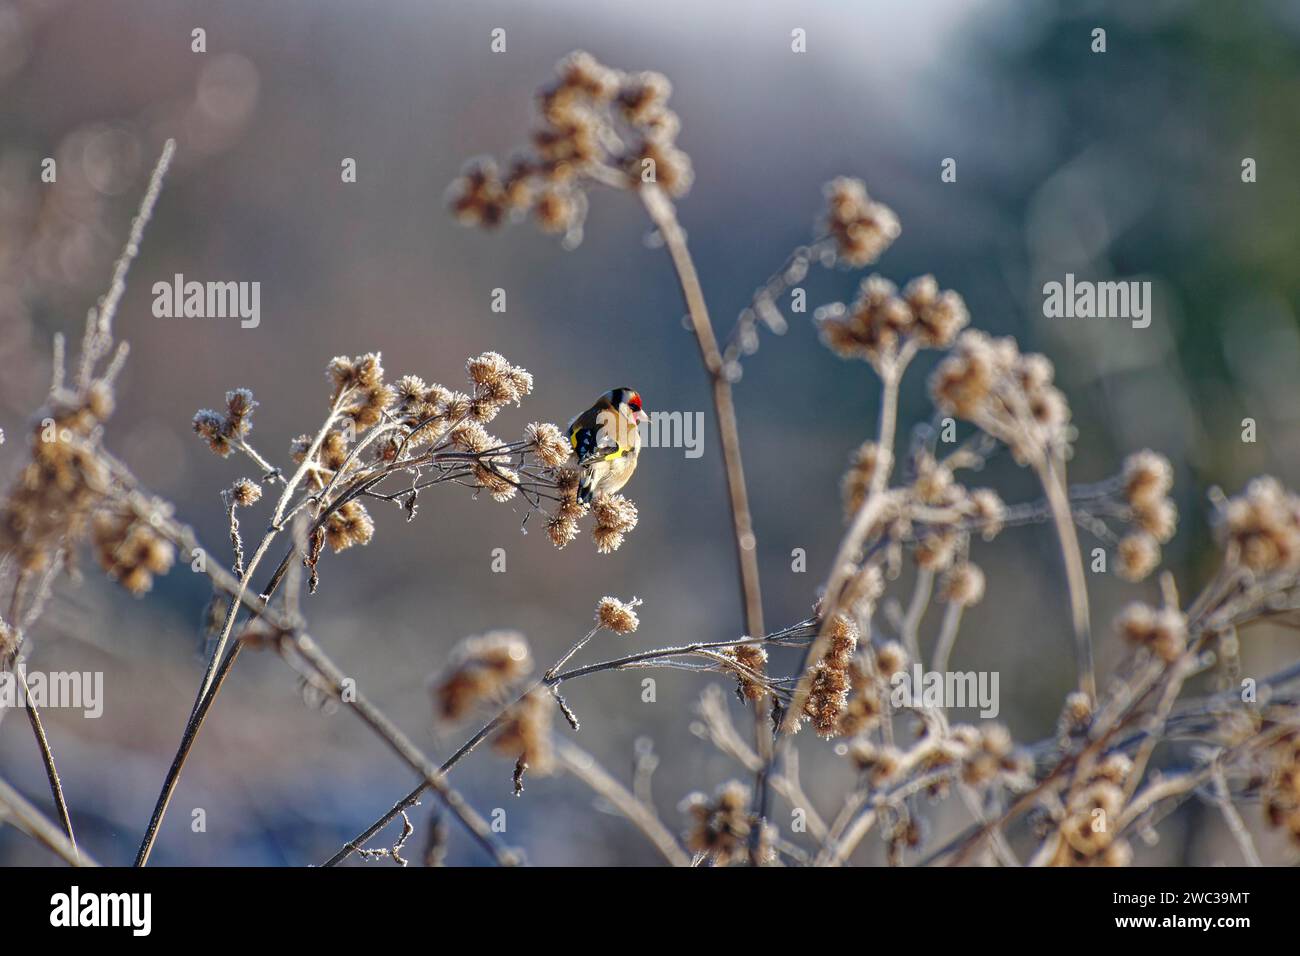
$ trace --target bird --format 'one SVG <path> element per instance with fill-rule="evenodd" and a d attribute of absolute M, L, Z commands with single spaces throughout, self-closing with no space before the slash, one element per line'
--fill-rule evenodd
<path fill-rule="evenodd" d="M 573 419 L 566 428 L 570 443 L 582 473 L 577 493 L 578 502 L 588 503 L 598 494 L 613 494 L 626 485 L 636 468 L 641 445 L 638 425 L 649 418 L 643 409 L 641 395 L 635 390 L 624 386 L 604 392 L 591 407 Z"/>

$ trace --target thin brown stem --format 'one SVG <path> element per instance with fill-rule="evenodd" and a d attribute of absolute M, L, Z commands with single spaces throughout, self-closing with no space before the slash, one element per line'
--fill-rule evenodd
<path fill-rule="evenodd" d="M 654 184 L 642 184 L 639 192 L 647 212 L 663 239 L 673 264 L 700 352 L 701 359 L 710 382 L 723 455 L 747 633 L 755 635 L 764 633 L 762 601 L 756 542 L 745 479 L 731 383 L 726 376 L 723 357 L 719 349 L 700 281 L 673 204 L 666 194 Z M 774 740 L 768 725 L 772 702 L 765 694 L 754 703 L 756 748 L 764 760 L 755 782 L 755 797 L 759 826 L 754 828 L 751 840 L 751 857 L 756 863 L 760 854 L 759 842 L 769 802 L 768 778 L 774 753 Z"/>
<path fill-rule="evenodd" d="M 751 635 L 764 632 L 761 593 L 754 534 L 740 448 L 739 435 L 730 383 L 723 374 L 723 364 L 701 285 L 673 204 L 657 186 L 645 184 L 640 191 L 644 206 L 662 237 L 669 252 L 686 305 L 705 370 L 710 380 L 723 454 L 747 630 Z"/>
<path fill-rule="evenodd" d="M 220 636 L 210 658 L 200 689 L 183 732 L 182 739 L 164 782 L 139 849 L 134 866 L 141 867 L 147 864 L 161 824 L 198 733 L 241 649 L 237 643 L 226 655 L 225 649 L 242 608 L 253 575 L 276 537 L 282 529 L 286 511 L 298 486 L 311 468 L 321 444 L 337 419 L 350 393 L 344 388 L 336 397 L 329 413 L 292 478 L 287 482 L 276 505 L 270 525 L 242 574 L 225 618 Z M 279 576 L 262 594 L 263 603 L 268 602 L 279 581 Z M 251 616 L 255 617 L 261 612 L 254 609 Z"/>
<path fill-rule="evenodd" d="M 607 671 L 639 666 L 666 658 L 680 657 L 745 643 L 761 644 L 782 642 L 793 633 L 798 631 L 802 625 L 796 625 L 762 638 L 745 638 L 739 641 L 700 642 L 656 649 L 558 672 L 558 664 L 549 669 L 546 676 L 529 684 L 514 703 L 518 703 L 540 687 L 554 687 L 564 682 Z M 420 783 L 388 811 L 340 849 L 323 866 L 336 866 L 352 853 L 360 850 L 371 838 L 405 810 L 416 804 L 427 788 L 427 783 Z M 445 774 L 470 753 L 499 726 L 513 704 L 502 709 L 443 762 L 439 770 Z"/>
<path fill-rule="evenodd" d="M 652 807 L 640 800 L 599 765 L 589 753 L 568 742 L 560 742 L 556 748 L 556 754 L 561 763 L 575 776 L 582 780 L 598 794 L 604 797 L 646 836 L 671 866 L 685 867 L 690 865 L 690 858 L 664 825 Z"/>
<path fill-rule="evenodd" d="M 63 791 L 61 782 L 50 745 L 36 706 L 31 699 L 24 672 L 16 666 L 13 672 L 17 675 L 25 703 L 26 710 L 32 730 L 41 754 L 52 796 L 59 814 L 60 821 L 68 841 L 75 853 L 77 848 L 69 811 Z"/>
<path fill-rule="evenodd" d="M 1091 634 L 1088 594 L 1079 543 L 1068 494 L 1062 462 L 1045 459 L 1037 470 L 1051 509 L 1065 567 L 1071 608 L 1071 617 L 1075 643 L 1078 689 L 1085 694 L 1090 704 L 1095 706 L 1097 693 Z"/>
<path fill-rule="evenodd" d="M 382 712 L 358 691 L 344 694 L 346 676 L 315 643 L 311 638 L 304 634 L 297 634 L 286 640 L 287 645 L 328 683 L 332 694 L 353 711 L 384 740 L 410 767 L 423 776 L 425 785 L 433 790 L 444 804 L 500 866 L 517 866 L 520 861 L 516 854 L 501 844 L 486 821 L 446 782 L 444 773 Z"/>

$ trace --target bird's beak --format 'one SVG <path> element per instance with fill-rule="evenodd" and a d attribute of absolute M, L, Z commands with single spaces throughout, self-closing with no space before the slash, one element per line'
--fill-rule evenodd
<path fill-rule="evenodd" d="M 637 424 L 648 422 L 650 419 L 648 414 L 642 410 L 638 410 L 634 417 Z"/>

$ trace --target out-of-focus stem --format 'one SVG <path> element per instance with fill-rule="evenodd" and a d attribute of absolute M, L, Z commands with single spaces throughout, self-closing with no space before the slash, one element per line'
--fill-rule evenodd
<path fill-rule="evenodd" d="M 640 800 L 614 778 L 585 751 L 568 742 L 560 742 L 556 748 L 558 759 L 568 770 L 609 801 L 651 841 L 667 862 L 674 866 L 685 867 L 690 865 L 690 858 L 663 824 L 653 808 Z"/>
<path fill-rule="evenodd" d="M 4 812 L 1 816 L 9 817 L 34 838 L 55 853 L 72 866 L 91 867 L 100 865 L 88 854 L 79 850 L 60 830 L 58 826 L 44 816 L 5 781 L 0 780 L 0 807 Z"/>
<path fill-rule="evenodd" d="M 644 184 L 640 191 L 644 206 L 663 239 L 669 252 L 686 305 L 705 370 L 710 380 L 723 453 L 748 634 L 760 635 L 764 632 L 761 593 L 754 534 L 741 456 L 738 430 L 731 387 L 723 372 L 723 363 L 698 276 L 672 203 L 656 185 Z"/>
<path fill-rule="evenodd" d="M 745 480 L 731 384 L 725 375 L 723 362 L 698 276 L 672 202 L 655 184 L 642 184 L 639 193 L 649 216 L 659 231 L 669 252 L 692 325 L 703 365 L 710 381 L 723 455 L 747 632 L 756 636 L 764 633 L 762 602 L 756 543 Z M 753 832 L 750 855 L 757 861 L 759 840 L 768 808 L 769 796 L 768 778 L 774 753 L 774 740 L 768 725 L 772 703 L 765 694 L 755 704 L 755 746 L 764 761 L 755 781 L 755 805 L 760 822 Z"/>
<path fill-rule="evenodd" d="M 1047 458 L 1037 470 L 1051 509 L 1065 565 L 1075 643 L 1076 664 L 1078 675 L 1078 689 L 1085 694 L 1091 707 L 1096 705 L 1096 685 L 1091 634 L 1088 595 L 1080 548 L 1064 477 L 1064 466 Z"/>
<path fill-rule="evenodd" d="M 444 773 L 381 711 L 359 692 L 348 695 L 343 692 L 346 676 L 306 634 L 297 634 L 288 641 L 294 652 L 330 685 L 331 691 L 381 737 L 399 757 L 424 778 L 424 784 L 433 789 L 443 803 L 461 822 L 477 841 L 499 865 L 514 866 L 520 863 L 518 856 L 500 843 L 487 822 L 447 783 Z"/>

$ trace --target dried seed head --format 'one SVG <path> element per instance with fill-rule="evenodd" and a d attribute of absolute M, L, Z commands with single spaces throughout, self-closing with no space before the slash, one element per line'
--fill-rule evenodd
<path fill-rule="evenodd" d="M 619 493 L 612 495 L 600 495 L 591 506 L 598 528 L 603 528 L 622 534 L 628 533 L 635 528 L 638 518 L 638 512 L 634 503 Z"/>
<path fill-rule="evenodd" d="M 693 183 L 694 174 L 690 158 L 686 153 L 672 145 L 660 136 L 644 138 L 635 149 L 631 150 L 625 159 L 625 169 L 631 181 L 641 185 L 649 181 L 656 184 L 672 197 L 678 198 L 688 193 Z"/>
<path fill-rule="evenodd" d="M 1067 865 L 1092 862 L 1101 859 L 1113 841 L 1116 828 L 1113 824 L 1122 809 L 1124 800 L 1122 788 L 1106 780 L 1098 780 L 1071 797 L 1068 806 L 1068 815 L 1061 825 L 1062 850 L 1072 850 L 1076 857 L 1058 857 L 1054 862 Z"/>
<path fill-rule="evenodd" d="M 1265 820 L 1270 827 L 1285 829 L 1294 844 L 1300 845 L 1300 734 L 1291 732 L 1276 740 L 1263 754 L 1265 776 L 1261 794 Z"/>
<path fill-rule="evenodd" d="M 482 487 L 488 490 L 494 501 L 503 502 L 511 500 L 518 492 L 520 478 L 518 472 L 499 463 L 494 463 L 490 465 L 476 464 L 473 470 L 475 478 Z"/>
<path fill-rule="evenodd" d="M 560 468 L 555 472 L 556 490 L 565 499 L 573 499 L 576 495 L 582 476 L 581 471 L 576 467 L 569 466 Z"/>
<path fill-rule="evenodd" d="M 579 529 L 576 519 L 556 513 L 548 519 L 546 525 L 546 534 L 557 549 L 562 549 L 577 536 Z"/>
<path fill-rule="evenodd" d="M 1128 455 L 1122 466 L 1122 477 L 1125 499 L 1130 506 L 1153 505 L 1168 495 L 1173 483 L 1173 468 L 1166 457 L 1148 449 Z"/>
<path fill-rule="evenodd" d="M 595 525 L 592 530 L 592 539 L 599 554 L 608 554 L 619 549 L 624 541 L 624 534 L 611 527 L 602 525 Z"/>
<path fill-rule="evenodd" d="M 1232 548 L 1241 564 L 1258 574 L 1294 568 L 1300 563 L 1300 497 L 1287 491 L 1275 478 L 1264 476 L 1251 481 L 1242 494 L 1229 500 L 1219 517 L 1219 533 Z"/>
<path fill-rule="evenodd" d="M 380 353 L 367 353 L 358 357 L 338 356 L 329 361 L 326 369 L 327 377 L 333 385 L 336 394 L 346 388 L 375 388 L 382 384 L 384 375 Z"/>
<path fill-rule="evenodd" d="M 1145 531 L 1137 531 L 1127 535 L 1120 540 L 1117 547 L 1117 571 L 1125 580 L 1136 582 L 1144 579 L 1158 567 L 1161 557 L 1161 550 L 1158 541 Z"/>
<path fill-rule="evenodd" d="M 865 774 L 873 788 L 878 788 L 894 779 L 898 774 L 903 764 L 904 754 L 894 746 L 882 746 L 875 744 L 866 736 L 859 736 L 850 743 L 848 752 L 851 760 Z"/>
<path fill-rule="evenodd" d="M 933 275 L 926 274 L 914 278 L 908 282 L 903 291 L 903 297 L 914 313 L 918 314 L 935 304 L 939 298 L 940 291 L 938 283 Z"/>
<path fill-rule="evenodd" d="M 900 337 L 912 328 L 914 317 L 906 302 L 898 296 L 896 285 L 879 275 L 871 275 L 861 283 L 857 297 L 847 309 L 818 310 L 817 318 L 824 343 L 843 358 L 856 358 L 875 363 L 885 354 L 896 348 Z"/>
<path fill-rule="evenodd" d="M 344 432 L 335 429 L 327 432 L 322 440 L 318 450 L 318 459 L 323 467 L 332 471 L 339 469 L 343 466 L 349 454 L 348 439 Z M 303 454 L 310 445 L 311 440 L 309 436 L 301 436 L 304 443 Z"/>
<path fill-rule="evenodd" d="M 467 361 L 467 371 L 478 395 L 499 397 L 502 402 L 517 402 L 532 390 L 532 376 L 523 369 L 512 366 L 504 356 L 491 350 Z"/>
<path fill-rule="evenodd" d="M 1171 540 L 1176 530 L 1177 520 L 1177 508 L 1170 499 L 1163 498 L 1152 501 L 1144 501 L 1133 506 L 1133 516 L 1138 526 L 1150 535 L 1159 543 L 1166 543 Z"/>
<path fill-rule="evenodd" d="M 916 462 L 917 475 L 913 486 L 913 490 L 918 500 L 924 504 L 938 506 L 948 503 L 954 489 L 954 478 L 951 469 L 941 464 L 931 454 L 923 453 Z"/>
<path fill-rule="evenodd" d="M 532 669 L 532 660 L 528 645 L 522 634 L 514 631 L 492 631 L 483 635 L 466 638 L 453 650 L 449 666 L 445 673 L 430 680 L 429 687 L 435 702 L 438 719 L 442 721 L 455 721 L 465 716 L 479 704 L 495 700 Z"/>
<path fill-rule="evenodd" d="M 499 446 L 499 442 L 490 435 L 479 422 L 470 419 L 462 422 L 452 429 L 450 436 L 451 442 L 460 450 L 470 454 L 479 455 Z"/>
<path fill-rule="evenodd" d="M 855 736 L 879 726 L 884 710 L 878 685 L 870 670 L 871 662 L 863 650 L 854 655 L 849 667 L 850 695 L 841 713 L 838 733 L 844 736 Z"/>
<path fill-rule="evenodd" d="M 968 741 L 961 772 L 963 781 L 972 785 L 982 785 L 1009 774 L 1014 775 L 1019 768 L 1013 756 L 1013 740 L 1007 728 L 1000 724 L 991 724 L 979 729 L 971 728 L 974 732 Z M 958 728 L 954 727 L 954 735 Z"/>
<path fill-rule="evenodd" d="M 897 641 L 888 641 L 879 646 L 876 650 L 876 666 L 878 673 L 887 681 L 908 666 L 909 659 L 906 649 Z"/>
<path fill-rule="evenodd" d="M 941 596 L 944 601 L 965 607 L 977 604 L 983 598 L 985 589 L 985 576 L 978 566 L 969 562 L 964 562 L 951 568 L 944 577 L 941 588 Z"/>
<path fill-rule="evenodd" d="M 221 457 L 228 457 L 233 450 L 230 440 L 231 436 L 227 430 L 227 419 L 218 413 L 209 409 L 202 409 L 193 416 L 192 423 L 193 430 L 208 443 L 209 447 L 213 452 Z"/>
<path fill-rule="evenodd" d="M 1093 715 L 1092 705 L 1087 694 L 1080 691 L 1074 691 L 1066 696 L 1060 720 L 1060 728 L 1063 733 L 1070 734 L 1085 728 L 1091 720 Z"/>
<path fill-rule="evenodd" d="M 959 336 L 952 351 L 936 368 L 930 379 L 930 389 L 933 401 L 940 411 L 972 421 L 989 400 L 998 377 L 1003 371 L 991 339 L 983 333 L 975 330 L 968 330 Z"/>
<path fill-rule="evenodd" d="M 1181 612 L 1172 608 L 1155 609 L 1145 604 L 1134 602 L 1127 606 L 1121 613 L 1116 622 L 1116 627 L 1122 637 L 1128 642 L 1148 649 L 1166 663 L 1174 662 L 1185 650 L 1187 637 L 1186 621 Z"/>
<path fill-rule="evenodd" d="M 489 159 L 481 158 L 470 161 L 448 191 L 448 205 L 458 222 L 467 226 L 495 227 L 504 220 L 506 209 L 506 199 L 505 192 L 496 163 Z"/>
<path fill-rule="evenodd" d="M 578 91 L 598 101 L 608 101 L 619 91 L 620 77 L 618 72 L 601 64 L 592 56 L 584 51 L 575 51 L 558 62 L 556 69 L 559 85 L 563 88 Z"/>
<path fill-rule="evenodd" d="M 545 232 L 553 234 L 567 234 L 573 232 L 582 222 L 585 217 L 586 207 L 585 194 L 567 187 L 549 186 L 540 191 L 534 202 L 533 212 L 539 227 Z"/>
<path fill-rule="evenodd" d="M 352 500 L 347 502 L 330 514 L 324 526 L 326 541 L 336 554 L 355 545 L 367 545 L 373 536 L 374 528 L 373 522 L 367 510 L 359 501 Z"/>
<path fill-rule="evenodd" d="M 1054 380 L 1054 365 L 1045 355 L 1032 353 L 1020 356 L 1015 366 L 1015 375 L 1022 389 L 1028 394 L 1049 388 Z"/>
<path fill-rule="evenodd" d="M 524 433 L 524 438 L 542 464 L 548 467 L 557 468 L 563 465 L 572 454 L 572 450 L 562 431 L 555 424 L 534 422 L 527 426 Z"/>
<path fill-rule="evenodd" d="M 232 486 L 230 490 L 231 499 L 238 507 L 248 507 L 259 501 L 262 495 L 262 490 L 260 485 L 248 478 L 240 478 Z"/>
<path fill-rule="evenodd" d="M 640 600 L 635 598 L 627 604 L 611 596 L 604 596 L 598 603 L 595 614 L 595 620 L 599 626 L 619 635 L 625 635 L 635 631 L 639 625 L 639 620 L 634 608 L 640 604 Z"/>
<path fill-rule="evenodd" d="M 1133 768 L 1133 762 L 1128 756 L 1117 751 L 1106 755 L 1097 765 L 1094 771 L 1096 777 L 1107 780 L 1114 784 L 1121 785 L 1125 783 Z"/>
<path fill-rule="evenodd" d="M 252 391 L 246 388 L 240 388 L 226 392 L 227 416 L 231 422 L 235 424 L 239 435 L 247 432 L 251 426 L 246 421 L 251 415 L 258 403 L 254 399 Z"/>
<path fill-rule="evenodd" d="M 962 297 L 954 291 L 946 290 L 928 305 L 915 311 L 917 327 L 916 338 L 921 345 L 931 348 L 945 348 L 952 344 L 959 332 L 969 324 L 969 313 Z M 927 276 L 928 281 L 933 282 L 933 278 Z"/>
<path fill-rule="evenodd" d="M 882 463 L 882 454 L 876 442 L 867 441 L 854 452 L 849 469 L 842 478 L 841 489 L 846 518 L 851 518 L 862 507 L 870 488 L 873 476 Z"/>
<path fill-rule="evenodd" d="M 843 600 L 846 607 L 864 617 L 869 609 L 874 606 L 885 590 L 884 576 L 879 566 L 871 564 L 853 573 L 843 592 Z"/>
<path fill-rule="evenodd" d="M 768 657 L 767 651 L 761 645 L 751 644 L 739 644 L 730 647 L 720 648 L 718 652 L 721 656 L 732 659 L 740 666 L 734 669 L 737 681 L 737 690 L 744 699 L 754 701 L 761 699 L 767 692 L 766 688 L 754 678 L 753 674 L 764 674 Z"/>
<path fill-rule="evenodd" d="M 808 695 L 804 705 L 804 716 L 811 720 L 819 735 L 829 738 L 841 733 L 841 718 L 846 705 L 851 684 L 850 670 L 857 647 L 860 631 L 855 621 L 847 615 L 837 614 L 827 624 L 826 629 L 829 645 L 825 655 L 814 667 Z"/>
<path fill-rule="evenodd" d="M 132 515 L 120 515 L 102 511 L 95 515 L 92 524 L 92 539 L 97 557 L 104 570 L 130 592 L 138 596 L 151 589 L 154 576 L 168 573 L 174 560 L 174 547 L 146 522 L 139 521 Z"/>
<path fill-rule="evenodd" d="M 748 811 L 749 802 L 749 788 L 737 781 L 730 781 L 718 789 L 714 798 L 710 799 L 702 793 L 689 794 L 683 805 L 693 821 L 686 834 L 686 845 L 692 852 L 706 855 L 715 865 L 724 866 L 744 857 L 752 824 Z"/>
<path fill-rule="evenodd" d="M 931 527 L 925 535 L 916 542 L 914 556 L 918 567 L 931 571 L 941 571 L 951 566 L 956 558 L 958 548 L 962 538 L 956 529 L 950 528 Z"/>
<path fill-rule="evenodd" d="M 617 96 L 617 104 L 626 120 L 634 126 L 645 122 L 666 105 L 672 90 L 671 83 L 663 74 L 650 71 L 644 71 L 623 77 Z"/>
<path fill-rule="evenodd" d="M 397 403 L 405 410 L 415 406 L 424 404 L 428 388 L 423 379 L 418 376 L 409 374 L 401 377 L 394 385 L 394 391 Z"/>
<path fill-rule="evenodd" d="M 1003 501 L 995 491 L 985 488 L 972 490 L 968 497 L 971 517 L 985 540 L 990 542 L 1004 527 L 1006 510 Z"/>
<path fill-rule="evenodd" d="M 888 207 L 869 198 L 862 180 L 840 177 L 828 183 L 824 190 L 827 201 L 827 212 L 824 228 L 834 240 L 839 258 L 852 268 L 862 268 L 877 260 L 901 233 L 901 226 L 894 212 Z"/>
<path fill-rule="evenodd" d="M 492 740 L 492 747 L 496 752 L 516 759 L 518 764 L 534 773 L 545 774 L 553 770 L 553 755 L 551 745 L 551 727 L 555 704 L 546 690 L 538 688 L 508 709 L 501 725 Z"/>

